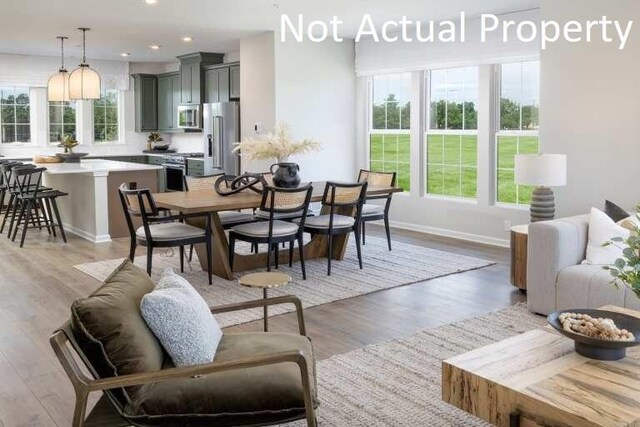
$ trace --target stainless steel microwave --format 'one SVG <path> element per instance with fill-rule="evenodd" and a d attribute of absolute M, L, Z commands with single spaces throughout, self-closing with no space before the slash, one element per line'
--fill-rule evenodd
<path fill-rule="evenodd" d="M 178 115 L 177 113 L 178 120 L 177 127 L 183 129 L 200 129 L 200 105 L 179 105 L 178 108 Z"/>

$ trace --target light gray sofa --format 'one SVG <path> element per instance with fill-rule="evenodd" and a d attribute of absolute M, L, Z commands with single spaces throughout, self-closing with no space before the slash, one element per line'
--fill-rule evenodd
<path fill-rule="evenodd" d="M 527 287 L 528 308 L 532 312 L 546 315 L 557 310 L 576 308 L 595 308 L 610 304 L 640 310 L 640 300 L 634 293 L 624 286 L 615 287 L 612 283 L 612 277 L 599 265 L 581 265 L 585 257 L 588 238 L 589 215 L 583 215 L 535 223 L 529 226 L 528 246 Z"/>

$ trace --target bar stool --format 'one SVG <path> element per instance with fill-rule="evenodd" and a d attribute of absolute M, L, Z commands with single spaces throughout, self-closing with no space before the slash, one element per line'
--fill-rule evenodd
<path fill-rule="evenodd" d="M 238 283 L 243 286 L 259 289 L 263 289 L 263 298 L 268 299 L 268 289 L 278 288 L 292 282 L 292 278 L 284 273 L 274 272 L 262 272 L 260 273 L 255 273 L 244 275 L 238 279 Z M 265 304 L 264 309 L 264 332 L 268 332 L 268 308 Z"/>

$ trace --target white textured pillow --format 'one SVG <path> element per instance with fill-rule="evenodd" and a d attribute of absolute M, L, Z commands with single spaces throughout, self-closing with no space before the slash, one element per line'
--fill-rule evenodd
<path fill-rule="evenodd" d="M 153 291 L 142 298 L 141 305 L 142 315 L 148 325 L 172 359 L 176 366 L 187 366 L 208 363 L 212 362 L 223 333 L 205 301 L 186 279 L 175 273 L 169 268 L 164 271 L 160 280 Z"/>
<path fill-rule="evenodd" d="M 614 221 L 603 212 L 596 208 L 591 208 L 591 213 L 588 234 L 588 243 L 586 253 L 586 263 L 600 265 L 609 265 L 614 263 L 616 259 L 622 257 L 622 250 L 614 245 L 603 247 L 604 243 L 615 237 L 628 238 L 630 234 L 629 230 L 616 224 Z"/>

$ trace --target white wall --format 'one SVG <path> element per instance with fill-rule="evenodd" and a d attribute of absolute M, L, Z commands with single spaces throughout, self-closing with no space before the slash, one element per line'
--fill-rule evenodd
<path fill-rule="evenodd" d="M 318 43 L 309 42 L 301 43 L 290 41 L 282 43 L 277 35 L 275 48 L 276 62 L 276 120 L 285 122 L 291 125 L 294 138 L 311 138 L 323 144 L 320 153 L 312 153 L 290 158 L 300 165 L 302 178 L 306 181 L 314 181 L 331 179 L 345 181 L 354 180 L 356 173 L 355 168 L 356 142 L 354 47 L 353 40 L 340 43 L 329 41 Z"/>
<path fill-rule="evenodd" d="M 640 2 L 633 0 L 604 1 L 600 0 L 542 0 L 542 19 L 555 19 L 560 21 L 598 19 L 605 15 L 609 18 L 623 20 L 636 19 L 633 30 L 637 40 L 631 40 L 624 51 L 618 51 L 616 46 L 599 42 L 575 44 L 561 43 L 555 44 L 542 53 L 541 72 L 541 147 L 546 152 L 566 153 L 568 157 L 568 185 L 555 191 L 560 216 L 584 213 L 592 206 L 601 208 L 606 198 L 630 210 L 640 201 L 640 54 L 640 46 L 637 42 L 638 26 L 637 18 L 640 14 Z"/>

